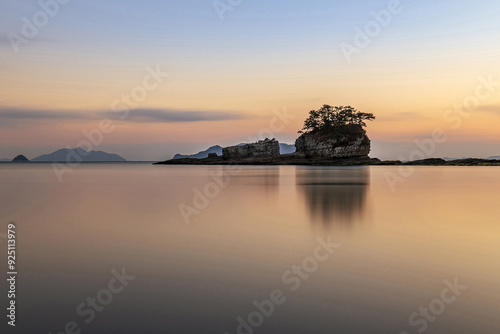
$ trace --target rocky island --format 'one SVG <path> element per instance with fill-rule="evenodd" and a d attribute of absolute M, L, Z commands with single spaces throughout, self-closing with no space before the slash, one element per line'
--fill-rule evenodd
<path fill-rule="evenodd" d="M 19 155 L 15 157 L 12 161 L 12 162 L 19 163 L 24 163 L 29 162 L 29 158 L 28 160 L 24 155 Z"/>
<path fill-rule="evenodd" d="M 360 112 L 349 106 L 331 107 L 333 106 L 325 105 L 319 109 L 310 111 L 309 116 L 304 123 L 304 127 L 295 142 L 296 152 L 289 154 L 280 154 L 280 143 L 275 139 L 266 139 L 250 144 L 245 144 L 222 148 L 222 156 L 215 153 L 209 153 L 207 158 L 177 158 L 155 163 L 159 165 L 307 165 L 332 166 L 399 165 L 458 166 L 494 165 L 500 167 L 500 160 L 472 159 L 463 159 L 448 161 L 442 159 L 432 158 L 410 162 L 394 161 L 382 161 L 376 158 L 370 158 L 371 142 L 365 131 L 366 121 L 371 121 L 375 119 L 374 114 Z"/>
<path fill-rule="evenodd" d="M 295 144 L 297 152 L 302 154 L 307 158 L 337 159 L 340 158 L 367 157 L 371 149 L 371 142 L 362 126 L 355 124 L 351 124 L 337 129 L 336 131 L 328 133 L 304 133 L 296 140 Z"/>
<path fill-rule="evenodd" d="M 275 139 L 265 139 L 256 143 L 227 147 L 222 149 L 222 157 L 212 152 L 207 158 L 201 159 L 188 158 L 184 159 L 174 159 L 156 164 L 205 164 L 209 165 L 228 164 L 255 165 L 363 165 L 379 163 L 379 159 L 372 159 L 368 156 L 371 143 L 363 127 L 366 126 L 365 120 L 371 120 L 375 118 L 372 114 L 362 113 L 350 107 L 333 107 L 326 105 L 320 109 L 311 111 L 309 117 L 306 121 L 300 137 L 295 142 L 296 152 L 289 154 L 280 154 L 280 143 Z"/>

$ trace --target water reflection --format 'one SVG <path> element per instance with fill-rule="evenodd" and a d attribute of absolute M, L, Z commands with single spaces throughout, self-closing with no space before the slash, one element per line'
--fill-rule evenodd
<path fill-rule="evenodd" d="M 239 188 L 254 187 L 262 191 L 264 195 L 272 197 L 277 195 L 280 183 L 280 168 L 276 166 L 266 166 L 265 168 L 259 167 L 246 167 L 240 169 L 231 175 L 230 180 L 231 186 L 234 188 Z M 217 173 L 224 173 L 224 169 Z"/>
<path fill-rule="evenodd" d="M 304 196 L 313 223 L 320 222 L 323 226 L 328 227 L 332 225 L 350 227 L 356 221 L 363 216 L 366 204 L 367 189 L 369 184 L 370 177 L 368 168 L 319 168 L 315 169 L 309 168 L 307 169 L 298 169 L 296 175 L 296 183 L 299 190 Z"/>

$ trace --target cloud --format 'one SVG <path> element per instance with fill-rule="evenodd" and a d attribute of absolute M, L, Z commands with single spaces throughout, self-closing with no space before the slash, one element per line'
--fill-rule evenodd
<path fill-rule="evenodd" d="M 0 119 L 74 119 L 85 118 L 85 116 L 79 113 L 72 112 L 66 111 L 58 111 L 36 110 L 24 109 L 4 108 L 0 108 Z"/>
<path fill-rule="evenodd" d="M 81 119 L 88 117 L 82 114 L 83 113 L 68 111 L 60 111 L 36 110 L 29 109 L 9 108 L 0 108 L 0 120 L 2 125 L 8 122 L 16 121 L 39 120 L 50 120 L 73 119 Z"/>
<path fill-rule="evenodd" d="M 128 112 L 105 112 L 104 115 L 112 119 L 122 119 L 125 121 L 142 123 L 140 122 L 164 122 L 168 123 L 213 121 L 236 120 L 248 118 L 248 116 L 241 113 L 224 111 L 203 111 L 164 109 L 135 109 Z"/>
<path fill-rule="evenodd" d="M 87 111 L 63 111 L 41 110 L 0 107 L 0 126 L 13 125 L 22 125 L 23 123 L 43 121 L 82 120 L 82 119 L 93 120 L 98 120 L 106 118 L 118 121 L 123 121 L 139 123 L 156 122 L 172 123 L 189 122 L 203 122 L 233 120 L 245 119 L 249 116 L 242 113 L 222 111 L 203 111 L 163 109 L 137 109 L 131 110 L 127 113 L 123 112 L 103 111 L 105 112 Z"/>

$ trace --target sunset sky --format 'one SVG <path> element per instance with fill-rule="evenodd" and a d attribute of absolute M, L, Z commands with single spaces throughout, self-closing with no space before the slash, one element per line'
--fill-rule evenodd
<path fill-rule="evenodd" d="M 443 129 L 448 138 L 437 146 L 433 156 L 486 157 L 500 154 L 500 7 L 497 1 L 460 1 L 401 0 L 398 7 L 395 1 L 310 0 L 306 1 L 220 0 L 215 7 L 213 0 L 151 1 L 109 0 L 62 0 L 54 7 L 55 0 L 27 1 L 0 0 L 0 158 L 12 158 L 20 153 L 30 158 L 65 147 L 76 147 L 85 138 L 84 131 L 96 133 L 102 119 L 111 119 L 113 129 L 93 149 L 119 154 L 129 160 L 164 160 L 176 153 L 195 153 L 216 144 L 226 146 L 249 141 L 270 127 L 280 128 L 274 135 L 280 142 L 293 143 L 309 111 L 324 104 L 353 106 L 362 111 L 374 113 L 378 119 L 367 126 L 368 135 L 372 140 L 372 157 L 387 159 L 407 158 L 418 147 L 414 141 L 429 139 L 436 128 Z M 368 43 L 361 45 L 348 61 L 341 48 L 346 42 L 356 48 L 354 38 L 367 27 Z M 132 92 L 138 96 L 124 118 L 124 97 Z M 158 82 L 148 76 L 153 68 L 163 73 Z M 277 122 L 276 113 L 291 115 Z M 382 23 L 375 23 L 374 12 Z"/>

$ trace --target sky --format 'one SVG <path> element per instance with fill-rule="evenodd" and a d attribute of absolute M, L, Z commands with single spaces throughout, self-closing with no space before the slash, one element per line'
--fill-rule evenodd
<path fill-rule="evenodd" d="M 30 158 L 65 147 L 84 147 L 119 154 L 129 160 L 159 161 L 172 157 L 176 153 L 193 154 L 214 145 L 229 146 L 265 137 L 276 137 L 280 142 L 293 143 L 309 111 L 324 105 L 350 105 L 361 111 L 374 113 L 377 119 L 368 124 L 367 131 L 372 143 L 372 157 L 407 160 L 421 152 L 427 157 L 486 157 L 500 154 L 500 136 L 497 129 L 500 121 L 500 7 L 496 1 L 369 0 L 364 1 L 298 0 L 276 1 L 252 0 L 185 0 L 181 1 L 83 0 L 0 0 L 0 158 L 12 158 L 20 153 Z M 446 140 L 435 140 L 433 135 L 437 130 Z"/>

